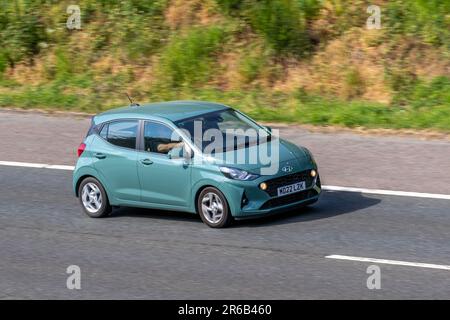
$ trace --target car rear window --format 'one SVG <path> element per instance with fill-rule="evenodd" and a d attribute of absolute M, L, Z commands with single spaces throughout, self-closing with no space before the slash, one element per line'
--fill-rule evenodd
<path fill-rule="evenodd" d="M 128 120 L 124 121 L 116 121 L 105 124 L 99 134 L 102 137 L 110 143 L 125 148 L 136 149 L 136 140 L 138 129 L 138 121 L 132 120 Z"/>

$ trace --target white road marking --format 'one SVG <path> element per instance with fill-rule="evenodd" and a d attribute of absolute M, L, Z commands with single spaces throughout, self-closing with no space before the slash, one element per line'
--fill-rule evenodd
<path fill-rule="evenodd" d="M 433 269 L 450 270 L 450 265 L 443 265 L 424 263 L 419 263 L 403 261 L 391 260 L 383 259 L 369 258 L 349 256 L 339 255 L 329 255 L 324 258 L 343 260 L 366 262 L 384 264 L 396 265 L 414 267 L 429 268 Z"/>
<path fill-rule="evenodd" d="M 34 168 L 49 169 L 62 170 L 66 170 L 73 171 L 75 167 L 74 166 L 60 165 L 54 165 L 35 163 L 16 162 L 6 161 L 0 161 L 0 165 L 4 166 L 25 167 Z"/>
<path fill-rule="evenodd" d="M 360 188 L 352 187 L 330 186 L 323 186 L 322 189 L 330 191 L 338 191 L 353 192 L 369 194 L 388 195 L 398 196 L 413 197 L 426 198 L 441 199 L 450 200 L 450 195 L 442 194 L 422 193 L 416 192 L 396 191 L 390 190 L 374 189 Z"/>
<path fill-rule="evenodd" d="M 72 171 L 76 168 L 74 166 L 60 165 L 49 165 L 44 168 L 48 169 L 63 170 L 67 170 Z"/>
<path fill-rule="evenodd" d="M 373 189 L 350 187 L 334 186 L 324 185 L 321 189 L 328 191 L 340 191 L 361 193 L 370 194 L 387 195 L 396 196 L 415 197 L 424 198 L 439 199 L 450 200 L 450 195 L 442 194 L 423 193 L 415 192 L 397 191 L 391 190 Z M 6 161 L 0 161 L 0 166 L 6 166 L 23 167 L 36 168 L 47 169 L 64 170 L 73 171 L 75 167 L 66 165 L 55 165 L 35 163 L 18 162 Z"/>

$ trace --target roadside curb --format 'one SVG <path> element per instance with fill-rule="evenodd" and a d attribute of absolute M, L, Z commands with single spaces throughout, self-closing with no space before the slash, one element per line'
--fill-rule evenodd
<path fill-rule="evenodd" d="M 0 107 L 0 112 L 22 113 L 26 113 L 31 114 L 35 113 L 44 115 L 53 116 L 67 116 L 65 117 L 73 116 L 80 117 L 89 118 L 95 115 L 95 113 L 80 112 L 70 111 L 50 110 L 42 109 L 28 109 L 12 108 L 8 108 Z"/>

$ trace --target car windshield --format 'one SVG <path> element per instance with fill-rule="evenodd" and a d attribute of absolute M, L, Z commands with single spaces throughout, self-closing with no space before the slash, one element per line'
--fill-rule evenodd
<path fill-rule="evenodd" d="M 232 109 L 228 109 L 208 113 L 193 117 L 180 120 L 175 123 L 178 128 L 182 129 L 201 150 L 205 153 L 209 153 L 224 152 L 244 148 L 268 141 L 272 138 L 269 131 L 241 113 Z"/>

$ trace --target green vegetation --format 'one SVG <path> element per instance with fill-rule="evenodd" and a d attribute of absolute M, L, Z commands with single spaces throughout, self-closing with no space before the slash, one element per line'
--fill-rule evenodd
<path fill-rule="evenodd" d="M 406 0 L 376 1 L 381 8 L 382 30 L 367 30 L 364 26 L 369 15 L 365 10 L 373 1 L 355 0 L 145 0 L 78 0 L 81 11 L 81 30 L 68 30 L 65 24 L 69 15 L 66 10 L 71 1 L 36 0 L 0 0 L 0 107 L 40 108 L 94 112 L 126 104 L 125 91 L 141 102 L 175 99 L 192 99 L 218 101 L 241 109 L 259 120 L 347 126 L 430 129 L 450 131 L 450 2 L 437 0 Z"/>
<path fill-rule="evenodd" d="M 304 55 L 310 52 L 312 44 L 309 38 L 306 23 L 317 15 L 320 6 L 318 0 L 282 0 L 278 1 L 264 0 L 259 1 L 231 0 L 218 0 L 219 5 L 228 13 L 235 16 L 238 16 L 250 25 L 254 30 L 262 35 L 270 46 L 279 54 L 288 53 L 299 55 Z"/>
<path fill-rule="evenodd" d="M 170 88 L 178 88 L 182 86 L 192 86 L 199 83 L 209 81 L 211 74 L 211 69 L 214 65 L 214 57 L 220 49 L 225 37 L 225 32 L 223 28 L 213 26 L 206 28 L 195 28 L 189 31 L 189 33 L 183 36 L 175 36 L 162 53 L 160 62 L 162 72 L 160 76 L 163 83 Z"/>
<path fill-rule="evenodd" d="M 389 4 L 387 12 L 391 31 L 400 35 L 418 36 L 423 42 L 435 45 L 443 45 L 450 50 L 450 2 L 438 0 L 415 0 L 413 1 L 393 1 Z"/>

